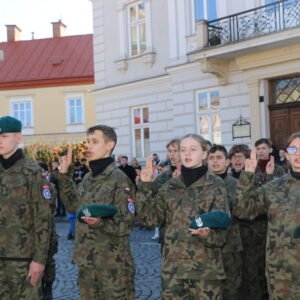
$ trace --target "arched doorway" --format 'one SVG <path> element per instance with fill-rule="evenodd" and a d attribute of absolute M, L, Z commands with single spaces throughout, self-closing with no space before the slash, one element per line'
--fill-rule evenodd
<path fill-rule="evenodd" d="M 270 128 L 271 138 L 274 144 L 280 147 L 284 147 L 287 139 L 289 135 L 297 131 L 300 131 L 300 77 L 291 77 L 289 78 L 285 78 L 275 79 L 270 81 L 270 103 L 269 107 L 270 117 Z"/>

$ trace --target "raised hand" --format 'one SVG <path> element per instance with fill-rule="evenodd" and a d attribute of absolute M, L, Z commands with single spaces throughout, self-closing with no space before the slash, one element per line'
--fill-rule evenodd
<path fill-rule="evenodd" d="M 149 155 L 146 160 L 146 168 L 142 170 L 140 175 L 141 181 L 146 182 L 152 182 L 154 177 L 154 168 L 152 162 L 152 157 L 153 156 Z"/>
<path fill-rule="evenodd" d="M 72 162 L 72 147 L 70 144 L 68 147 L 67 155 L 63 156 L 60 157 L 59 162 L 60 162 L 59 171 L 61 173 L 67 173 L 70 166 Z"/>
<path fill-rule="evenodd" d="M 181 163 L 177 163 L 176 169 L 175 170 L 172 174 L 172 177 L 176 177 L 180 175 L 181 173 Z"/>
<path fill-rule="evenodd" d="M 255 171 L 257 164 L 256 152 L 255 148 L 251 150 L 251 152 L 250 159 L 247 159 L 245 162 L 245 171 L 252 172 L 250 173 L 255 173 Z"/>
<path fill-rule="evenodd" d="M 275 169 L 275 165 L 274 156 L 270 156 L 270 160 L 267 164 L 266 167 L 266 173 L 270 175 L 272 175 L 273 174 Z"/>

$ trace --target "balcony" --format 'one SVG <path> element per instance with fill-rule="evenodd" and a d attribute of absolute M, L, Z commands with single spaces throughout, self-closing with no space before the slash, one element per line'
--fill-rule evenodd
<path fill-rule="evenodd" d="M 216 59 L 225 62 L 236 57 L 269 50 L 272 51 L 277 48 L 289 46 L 291 48 L 299 44 L 300 38 L 300 0 L 282 0 L 277 2 L 211 21 L 201 20 L 196 23 L 196 34 L 187 37 L 187 41 L 188 57 L 190 61 Z"/>
<path fill-rule="evenodd" d="M 208 43 L 207 47 L 213 47 L 226 45 L 243 41 L 273 33 L 300 26 L 300 0 L 283 0 L 274 3 L 225 17 L 207 22 L 207 29 Z"/>

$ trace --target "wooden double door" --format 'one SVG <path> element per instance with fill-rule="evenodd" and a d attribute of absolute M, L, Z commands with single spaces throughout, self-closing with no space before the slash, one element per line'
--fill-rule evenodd
<path fill-rule="evenodd" d="M 285 147 L 287 139 L 291 134 L 295 132 L 300 131 L 300 106 L 297 102 L 297 106 L 296 104 L 290 106 L 284 105 L 285 106 L 279 105 L 269 105 L 270 117 L 270 127 L 271 139 L 273 143 L 279 147 Z"/>

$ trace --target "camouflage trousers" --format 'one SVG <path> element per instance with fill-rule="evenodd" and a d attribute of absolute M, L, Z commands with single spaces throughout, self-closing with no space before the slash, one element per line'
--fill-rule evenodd
<path fill-rule="evenodd" d="M 266 245 L 266 241 L 267 221 L 257 221 L 246 225 L 240 223 L 240 232 L 242 240 L 244 251 L 242 254 L 242 276 L 241 295 L 241 299 L 246 300 L 252 300 L 254 299 L 259 300 L 266 299 L 268 294 L 266 281 L 265 274 L 265 261 Z"/>
<path fill-rule="evenodd" d="M 125 274 L 121 274 L 120 270 L 102 270 L 94 268 L 83 267 L 79 267 L 79 271 L 78 280 L 80 292 L 80 299 L 83 300 L 118 300 L 134 300 L 135 296 L 134 279 L 134 272 Z"/>
<path fill-rule="evenodd" d="M 297 282 L 289 280 L 281 280 L 271 279 L 273 280 L 269 280 L 268 285 L 270 300 L 299 300 L 300 298 L 300 278 Z"/>
<path fill-rule="evenodd" d="M 27 278 L 29 267 L 30 262 L 8 261 L 0 260 L 0 300 L 39 300 L 41 295 L 40 283 L 36 288 L 32 286 Z"/>
<path fill-rule="evenodd" d="M 223 296 L 223 300 L 238 300 L 242 299 L 239 295 L 241 285 L 242 281 L 242 263 L 241 252 L 225 252 L 227 253 L 222 253 L 222 257 L 224 268 L 226 275 L 226 280 L 224 281 Z"/>
<path fill-rule="evenodd" d="M 162 299 L 167 300 L 222 300 L 222 287 L 223 283 L 219 280 L 204 280 L 200 279 L 198 280 L 184 279 L 178 278 L 177 274 L 168 274 L 164 272 L 162 282 L 163 289 L 162 294 Z"/>
<path fill-rule="evenodd" d="M 46 264 L 45 269 L 43 280 L 46 282 L 51 282 L 53 283 L 55 279 L 56 270 L 56 266 L 54 256 L 57 252 L 58 248 L 58 239 L 55 229 L 54 227 L 50 238 L 50 240 L 48 256 Z"/>

